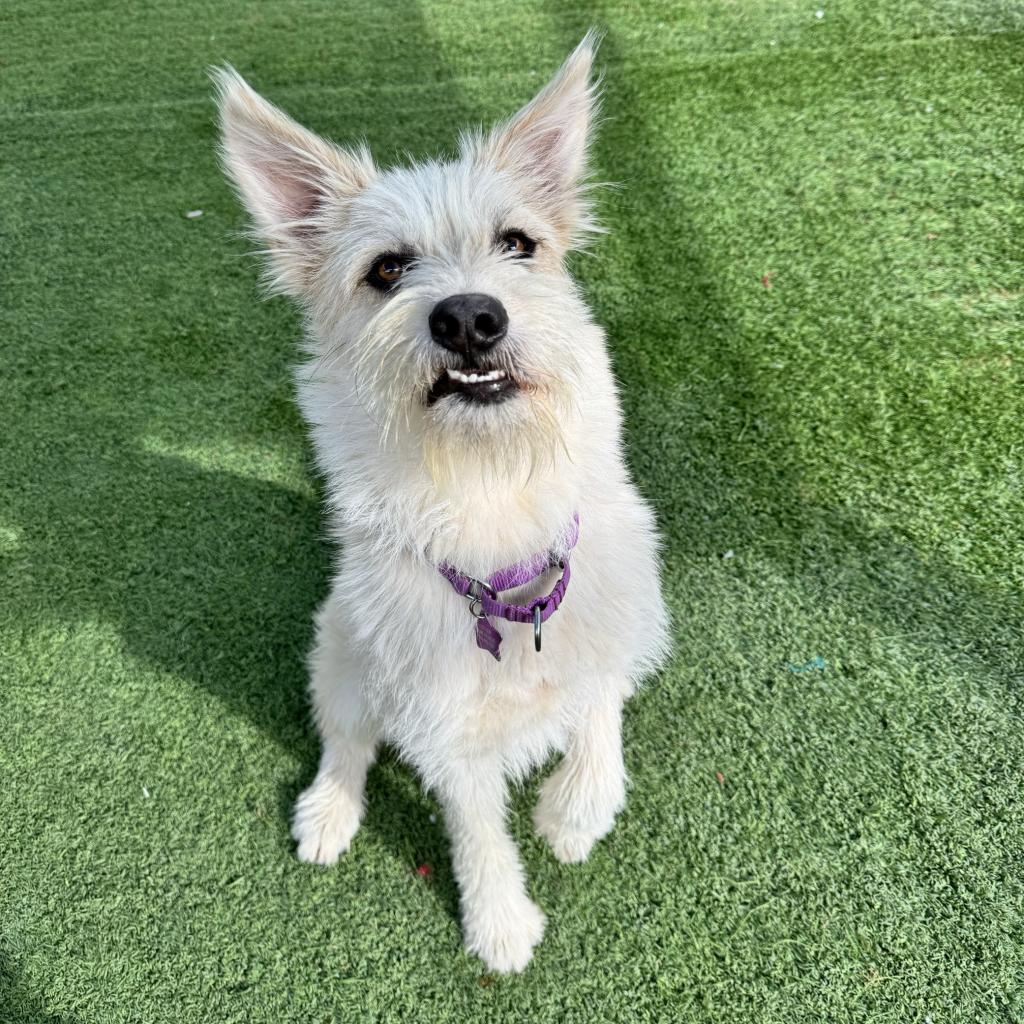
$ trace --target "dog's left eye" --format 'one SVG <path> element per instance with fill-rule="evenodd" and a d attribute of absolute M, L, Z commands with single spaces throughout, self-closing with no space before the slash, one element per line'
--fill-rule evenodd
<path fill-rule="evenodd" d="M 504 254 L 508 254 L 514 258 L 522 259 L 531 257 L 536 249 L 536 242 L 520 231 L 508 231 L 502 235 L 499 241 L 499 249 Z"/>
<path fill-rule="evenodd" d="M 383 254 L 376 259 L 365 279 L 370 285 L 382 291 L 388 291 L 396 287 L 411 262 L 411 257 L 403 255 L 391 254 Z"/>

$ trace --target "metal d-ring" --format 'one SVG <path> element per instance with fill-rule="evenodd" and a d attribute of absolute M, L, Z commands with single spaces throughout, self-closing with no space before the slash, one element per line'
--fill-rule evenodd
<path fill-rule="evenodd" d="M 482 604 L 481 595 L 481 590 L 486 590 L 490 593 L 492 597 L 496 596 L 494 590 L 487 584 L 482 581 L 475 579 L 471 579 L 466 595 L 469 602 L 469 608 L 471 615 L 478 619 L 485 617 Z"/>
<path fill-rule="evenodd" d="M 542 640 L 542 630 L 541 605 L 535 605 L 533 611 L 533 621 L 535 648 L 537 652 L 541 652 Z"/>

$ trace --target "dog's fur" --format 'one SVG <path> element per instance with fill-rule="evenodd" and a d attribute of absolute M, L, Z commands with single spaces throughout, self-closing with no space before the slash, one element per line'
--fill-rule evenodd
<path fill-rule="evenodd" d="M 217 71 L 224 162 L 267 250 L 272 286 L 296 298 L 307 316 L 306 361 L 297 371 L 298 398 L 310 428 L 341 555 L 330 595 L 317 613 L 315 646 L 310 658 L 312 703 L 324 750 L 316 779 L 297 801 L 293 829 L 300 860 L 328 866 L 347 850 L 362 820 L 364 781 L 379 742 L 390 742 L 418 771 L 443 805 L 460 893 L 465 944 L 495 971 L 521 971 L 541 936 L 546 918 L 528 896 L 515 846 L 505 827 L 507 782 L 521 779 L 556 749 L 565 756 L 542 789 L 533 820 L 561 862 L 581 862 L 612 826 L 626 794 L 620 730 L 622 704 L 666 651 L 666 616 L 660 592 L 654 519 L 629 478 L 622 451 L 620 409 L 603 337 L 564 266 L 566 255 L 596 229 L 584 178 L 597 97 L 590 77 L 594 39 L 589 34 L 533 102 L 488 134 L 464 135 L 456 158 L 378 171 L 366 150 L 339 148 L 303 128 L 254 92 L 231 68 Z M 542 654 L 535 653 L 531 627 L 495 620 L 503 639 L 500 663 L 476 646 L 468 605 L 437 571 L 445 560 L 475 578 L 564 544 L 575 511 L 581 525 L 567 598 L 544 629 Z M 479 404 L 452 395 L 428 405 L 430 385 L 461 359 L 432 341 L 427 317 L 439 299 L 468 291 L 497 297 L 509 311 L 509 332 L 488 361 L 516 379 L 520 390 L 501 404 Z M 398 288 L 385 296 L 363 280 L 378 253 L 414 256 Z M 532 260 L 512 259 L 494 240 L 513 228 L 538 240 Z M 510 598 L 522 602 L 550 591 L 556 570 Z"/>

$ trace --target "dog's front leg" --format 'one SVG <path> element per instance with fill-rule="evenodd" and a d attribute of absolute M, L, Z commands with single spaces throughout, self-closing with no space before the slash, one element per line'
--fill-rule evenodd
<path fill-rule="evenodd" d="M 331 865 L 347 850 L 361 822 L 364 809 L 364 788 L 368 769 L 373 762 L 378 738 L 377 729 L 367 712 L 361 689 L 362 671 L 351 652 L 352 648 L 336 620 L 326 608 L 318 617 L 316 642 L 310 660 L 311 675 L 310 692 L 317 729 L 322 741 L 322 753 L 318 772 L 313 782 L 298 798 L 293 815 L 292 834 L 297 843 L 297 858 L 308 863 Z"/>
<path fill-rule="evenodd" d="M 520 972 L 530 960 L 533 948 L 543 936 L 545 916 L 526 894 L 524 873 L 515 845 L 506 828 L 506 785 L 500 762 L 473 758 L 450 765 L 437 789 L 443 807 L 452 845 L 453 869 L 459 887 L 464 942 L 469 951 L 481 957 L 491 970 L 502 972 Z"/>
<path fill-rule="evenodd" d="M 542 786 L 534 817 L 535 830 L 549 842 L 556 857 L 564 863 L 582 862 L 589 854 L 594 844 L 612 829 L 616 816 L 624 805 L 626 779 L 621 742 L 621 701 L 617 696 L 589 709 L 571 736 L 563 761 Z"/>

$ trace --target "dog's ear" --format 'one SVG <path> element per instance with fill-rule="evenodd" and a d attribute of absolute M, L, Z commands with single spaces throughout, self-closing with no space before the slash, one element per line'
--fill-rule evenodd
<path fill-rule="evenodd" d="M 530 197 L 563 234 L 566 246 L 581 241 L 586 232 L 594 229 L 583 185 L 587 170 L 588 145 L 597 110 L 597 84 L 590 79 L 593 57 L 599 38 L 595 30 L 590 30 L 549 83 L 523 108 L 508 121 L 498 125 L 485 139 L 474 142 L 477 156 L 512 174 L 525 183 Z"/>
<path fill-rule="evenodd" d="M 306 129 L 254 91 L 232 67 L 211 69 L 218 99 L 222 162 L 254 221 L 271 265 L 270 287 L 300 297 L 307 293 L 310 280 L 323 258 L 323 235 L 340 207 L 373 179 L 376 170 L 366 149 L 344 150 Z"/>

